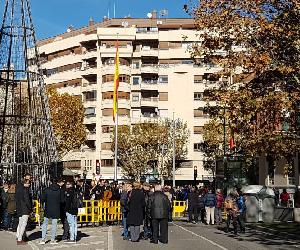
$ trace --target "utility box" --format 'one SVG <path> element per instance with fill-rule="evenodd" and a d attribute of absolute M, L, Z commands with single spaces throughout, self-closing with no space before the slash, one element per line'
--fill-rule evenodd
<path fill-rule="evenodd" d="M 242 191 L 247 198 L 246 201 L 246 222 L 253 222 L 251 223 L 262 222 L 271 223 L 274 221 L 275 201 L 275 194 L 273 190 L 273 189 L 260 185 L 248 185 L 250 186 L 245 186 Z"/>

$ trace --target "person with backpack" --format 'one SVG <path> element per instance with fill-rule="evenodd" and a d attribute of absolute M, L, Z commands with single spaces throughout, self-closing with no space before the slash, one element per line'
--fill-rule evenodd
<path fill-rule="evenodd" d="M 213 193 L 211 189 L 209 189 L 207 194 L 204 197 L 204 202 L 206 213 L 206 224 L 209 225 L 211 219 L 211 224 L 214 225 L 214 212 L 216 204 L 216 197 Z"/>
<path fill-rule="evenodd" d="M 58 220 L 60 217 L 61 207 L 61 203 L 62 203 L 64 199 L 63 194 L 60 187 L 57 183 L 57 179 L 53 179 L 50 186 L 44 190 L 41 200 L 41 204 L 44 205 L 44 219 L 42 227 L 42 236 L 41 240 L 39 244 L 42 245 L 46 244 L 45 240 L 47 235 L 48 222 L 50 218 L 52 220 L 51 231 L 51 240 L 50 244 L 57 244 L 57 241 L 55 240 L 57 232 L 57 224 Z"/>
<path fill-rule="evenodd" d="M 73 183 L 68 181 L 67 183 L 66 181 L 65 201 L 66 205 L 66 215 L 70 230 L 70 239 L 66 242 L 69 243 L 76 243 L 77 235 L 77 222 L 78 208 L 82 207 L 82 197 L 81 193 L 76 192 Z"/>
<path fill-rule="evenodd" d="M 223 194 L 221 190 L 219 189 L 217 190 L 216 199 L 215 216 L 215 220 L 216 224 L 220 225 L 222 222 L 222 208 L 224 200 Z"/>

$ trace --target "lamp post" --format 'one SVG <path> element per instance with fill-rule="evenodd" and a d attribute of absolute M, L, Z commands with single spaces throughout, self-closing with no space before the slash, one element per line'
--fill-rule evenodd
<path fill-rule="evenodd" d="M 197 166 L 194 166 L 194 185 L 196 186 L 197 172 Z"/>

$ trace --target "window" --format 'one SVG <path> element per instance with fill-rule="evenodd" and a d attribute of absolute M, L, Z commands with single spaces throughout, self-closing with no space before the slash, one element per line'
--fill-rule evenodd
<path fill-rule="evenodd" d="M 194 117 L 203 117 L 203 109 L 194 109 Z"/>
<path fill-rule="evenodd" d="M 132 101 L 134 102 L 138 102 L 139 100 L 139 95 L 138 94 L 134 94 L 132 97 Z"/>
<path fill-rule="evenodd" d="M 139 118 L 140 116 L 140 110 L 132 110 L 132 117 L 135 118 Z"/>
<path fill-rule="evenodd" d="M 102 126 L 102 133 L 112 133 L 114 130 L 114 126 Z"/>
<path fill-rule="evenodd" d="M 194 126 L 194 134 L 202 134 L 203 132 L 203 126 Z"/>
<path fill-rule="evenodd" d="M 159 83 L 168 83 L 168 76 L 166 75 L 163 75 L 159 76 Z"/>
<path fill-rule="evenodd" d="M 203 99 L 203 92 L 195 92 L 194 95 L 194 100 L 197 101 L 202 101 Z"/>
<path fill-rule="evenodd" d="M 95 107 L 88 107 L 90 108 L 86 108 L 85 111 L 85 117 L 95 117 L 96 116 L 95 111 Z"/>
<path fill-rule="evenodd" d="M 133 64 L 133 69 L 139 69 L 140 67 L 140 62 L 138 61 L 133 61 L 132 66 Z"/>
<path fill-rule="evenodd" d="M 203 81 L 203 75 L 194 75 L 194 83 L 202 83 Z"/>
<path fill-rule="evenodd" d="M 111 143 L 102 143 L 101 146 L 101 150 L 111 150 Z"/>
<path fill-rule="evenodd" d="M 88 91 L 90 92 L 85 92 L 84 95 L 85 101 L 95 101 L 97 97 L 97 91 Z"/>
<path fill-rule="evenodd" d="M 133 85 L 139 85 L 140 83 L 140 78 L 138 77 L 133 77 Z"/>
<path fill-rule="evenodd" d="M 159 101 L 168 101 L 168 92 L 160 92 L 159 95 Z"/>
<path fill-rule="evenodd" d="M 103 159 L 105 160 L 101 160 L 101 166 L 104 167 L 112 167 L 113 165 L 113 159 Z"/>
<path fill-rule="evenodd" d="M 194 143 L 194 151 L 197 152 L 201 152 L 202 150 L 202 144 L 200 143 Z"/>

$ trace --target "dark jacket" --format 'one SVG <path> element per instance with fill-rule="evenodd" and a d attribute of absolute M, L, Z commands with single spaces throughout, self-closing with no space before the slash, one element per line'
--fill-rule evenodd
<path fill-rule="evenodd" d="M 211 193 L 207 193 L 204 197 L 204 203 L 205 207 L 215 207 L 216 205 L 216 198 L 215 194 Z"/>
<path fill-rule="evenodd" d="M 188 196 L 188 206 L 189 208 L 193 208 L 198 207 L 199 203 L 198 202 L 199 196 L 197 192 L 195 191 L 193 191 L 189 193 Z"/>
<path fill-rule="evenodd" d="M 30 189 L 23 186 L 25 185 L 22 184 L 18 184 L 16 190 L 16 198 L 17 216 L 20 217 L 23 215 L 30 215 L 30 214 L 32 211 L 32 199 L 29 190 Z"/>
<path fill-rule="evenodd" d="M 65 197 L 66 211 L 67 212 L 70 214 L 74 215 L 78 215 L 78 208 L 77 208 L 72 204 L 74 204 L 74 200 L 76 197 L 74 188 L 69 188 L 71 189 L 66 189 L 65 193 Z"/>
<path fill-rule="evenodd" d="M 130 196 L 128 198 L 128 205 L 129 213 L 128 211 L 127 221 L 128 225 L 136 226 L 143 225 L 143 221 L 145 204 L 145 199 L 144 195 L 143 190 L 139 189 L 133 189 L 131 192 Z"/>
<path fill-rule="evenodd" d="M 171 207 L 170 202 L 168 198 L 163 192 L 159 191 L 155 191 L 151 197 L 150 196 L 149 207 L 150 214 L 152 219 L 158 219 L 169 218 L 169 213 L 171 209 Z"/>
<path fill-rule="evenodd" d="M 61 190 L 59 185 L 55 184 L 51 184 L 49 187 L 44 190 L 41 200 L 42 204 L 45 204 L 44 215 L 47 218 L 55 219 L 59 219 L 60 218 L 61 208 L 61 204 L 63 201 L 63 194 Z"/>
<path fill-rule="evenodd" d="M 123 191 L 121 195 L 120 200 L 121 212 L 124 214 L 122 215 L 127 215 L 127 203 L 128 193 L 127 191 Z"/>

